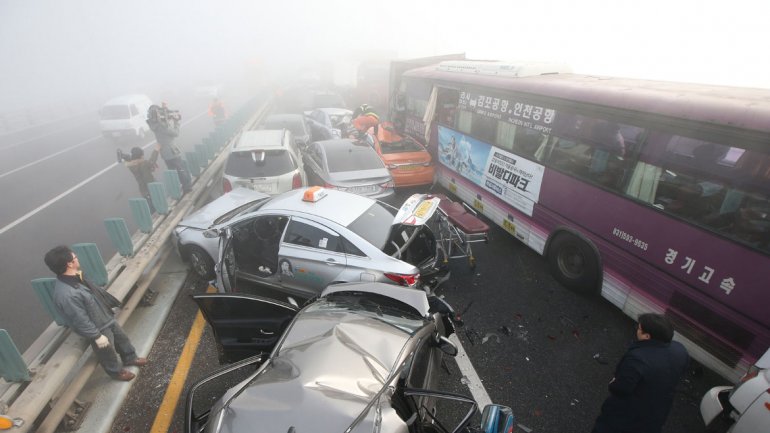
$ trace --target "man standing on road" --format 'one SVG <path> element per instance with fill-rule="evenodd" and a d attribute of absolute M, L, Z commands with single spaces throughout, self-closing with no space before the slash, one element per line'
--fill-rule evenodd
<path fill-rule="evenodd" d="M 673 341 L 673 325 L 664 315 L 648 313 L 639 316 L 635 342 L 633 342 L 617 366 L 615 374 L 608 387 L 610 394 L 603 404 L 593 430 L 594 433 L 659 433 L 667 417 L 672 404 L 676 386 L 687 367 L 689 360 L 688 352 L 680 343 Z"/>
<path fill-rule="evenodd" d="M 57 246 L 50 250 L 44 258 L 46 264 L 57 276 L 54 288 L 53 300 L 55 307 L 72 330 L 89 341 L 98 360 L 108 375 L 116 380 L 129 381 L 135 378 L 135 374 L 127 370 L 122 366 L 134 366 L 141 367 L 147 364 L 147 359 L 138 357 L 128 337 L 114 319 L 112 308 L 120 306 L 120 302 L 105 290 L 82 278 L 77 255 L 68 246 Z M 118 361 L 118 354 L 123 364 Z"/>
<path fill-rule="evenodd" d="M 150 128 L 153 132 L 160 147 L 160 154 L 169 170 L 176 170 L 178 174 L 184 194 L 191 190 L 191 177 L 185 166 L 182 156 L 182 152 L 179 146 L 175 143 L 175 139 L 179 134 L 181 116 L 177 110 L 169 110 L 166 103 L 163 102 L 161 108 L 156 105 L 151 106 L 148 112 L 147 122 Z"/>

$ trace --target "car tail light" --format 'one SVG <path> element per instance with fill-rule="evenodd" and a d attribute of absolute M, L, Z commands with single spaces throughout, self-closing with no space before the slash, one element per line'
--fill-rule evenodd
<path fill-rule="evenodd" d="M 300 174 L 299 173 L 295 173 L 292 180 L 292 189 L 296 189 L 302 187 L 302 179 Z"/>
<path fill-rule="evenodd" d="M 225 178 L 223 180 L 223 192 L 226 193 L 232 191 L 232 186 L 229 180 Z"/>
<path fill-rule="evenodd" d="M 343 190 L 343 189 L 331 184 L 325 181 L 323 187 L 329 189 L 336 189 Z"/>
<path fill-rule="evenodd" d="M 419 278 L 419 273 L 415 274 L 405 274 L 387 273 L 383 273 L 387 278 L 393 281 L 402 286 L 412 286 L 416 284 Z"/>

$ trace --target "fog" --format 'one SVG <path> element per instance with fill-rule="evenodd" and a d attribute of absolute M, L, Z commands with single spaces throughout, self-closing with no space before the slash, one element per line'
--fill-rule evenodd
<path fill-rule="evenodd" d="M 246 80 L 268 82 L 323 63 L 377 56 L 405 58 L 464 52 L 471 59 L 566 61 L 575 72 L 752 87 L 770 87 L 768 45 L 770 30 L 765 21 L 770 14 L 770 2 L 759 0 L 707 1 L 543 0 L 414 1 L 394 0 L 382 2 L 285 0 L 276 2 L 224 0 L 109 1 L 93 0 L 3 0 L 0 4 L 0 57 L 3 63 L 0 84 L 0 112 L 76 99 L 98 101 L 110 96 L 135 92 L 148 93 L 184 89 L 204 81 L 225 82 Z"/>

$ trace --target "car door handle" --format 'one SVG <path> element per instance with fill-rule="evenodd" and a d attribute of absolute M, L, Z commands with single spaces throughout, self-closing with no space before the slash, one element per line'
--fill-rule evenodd
<path fill-rule="evenodd" d="M 338 264 L 336 260 L 332 258 L 328 258 L 326 261 L 326 263 L 327 265 L 334 266 Z"/>
<path fill-rule="evenodd" d="M 260 329 L 259 332 L 262 335 L 274 335 L 275 333 L 276 332 L 271 332 Z"/>

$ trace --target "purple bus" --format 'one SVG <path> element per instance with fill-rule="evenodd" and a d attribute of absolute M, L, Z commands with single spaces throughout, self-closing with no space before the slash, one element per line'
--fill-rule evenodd
<path fill-rule="evenodd" d="M 435 157 L 440 184 L 547 259 L 554 276 L 566 287 L 586 293 L 598 293 L 634 319 L 642 312 L 664 313 L 676 323 L 677 339 L 685 344 L 694 358 L 728 378 L 737 379 L 770 345 L 770 95 L 770 90 L 649 81 L 564 73 L 564 68 L 541 65 L 515 65 L 496 62 L 450 61 L 406 71 L 390 84 L 406 105 L 392 116 L 400 116 L 406 131 L 426 143 Z"/>

